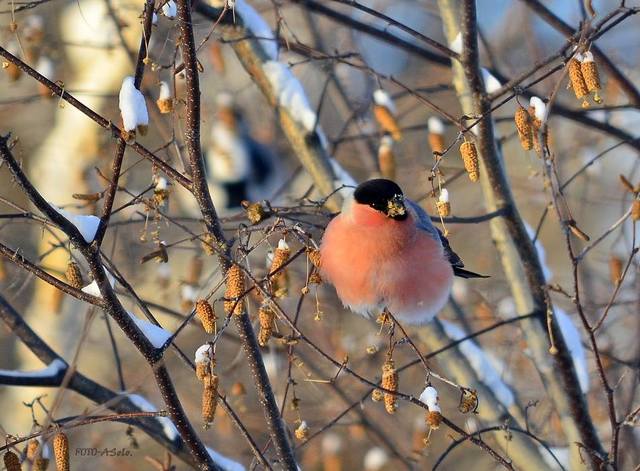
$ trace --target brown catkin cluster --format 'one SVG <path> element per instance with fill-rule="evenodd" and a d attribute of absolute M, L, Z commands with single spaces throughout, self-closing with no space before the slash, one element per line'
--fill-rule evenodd
<path fill-rule="evenodd" d="M 165 98 L 163 99 L 157 99 L 156 103 L 161 114 L 167 114 L 173 111 L 174 107 L 174 102 L 172 98 Z"/>
<path fill-rule="evenodd" d="M 195 312 L 197 317 L 201 323 L 204 329 L 207 334 L 213 334 L 216 330 L 216 323 L 217 317 L 214 310 L 212 305 L 205 299 L 200 299 L 196 301 Z"/>
<path fill-rule="evenodd" d="M 609 260 L 609 270 L 611 283 L 615 285 L 619 283 L 622 278 L 623 268 L 623 260 L 619 257 L 615 255 L 612 255 Z"/>
<path fill-rule="evenodd" d="M 273 310 L 270 306 L 263 304 L 259 309 L 258 314 L 260 329 L 258 335 L 258 342 L 260 346 L 265 347 L 272 335 L 274 326 L 274 322 L 275 314 Z"/>
<path fill-rule="evenodd" d="M 444 134 L 431 132 L 428 135 L 428 142 L 430 147 L 433 152 L 441 154 L 444 152 L 445 146 Z"/>
<path fill-rule="evenodd" d="M 402 133 L 397 121 L 395 117 L 391 111 L 386 106 L 380 105 L 374 105 L 373 112 L 376 120 L 384 131 L 390 134 L 395 141 L 399 141 L 402 137 Z"/>
<path fill-rule="evenodd" d="M 465 170 L 467 171 L 469 178 L 472 182 L 478 181 L 479 177 L 479 168 L 478 155 L 476 147 L 473 142 L 465 141 L 460 147 L 460 151 L 464 164 Z"/>
<path fill-rule="evenodd" d="M 432 429 L 438 429 L 442 421 L 442 416 L 440 412 L 438 411 L 427 411 L 425 416 L 426 424 Z"/>
<path fill-rule="evenodd" d="M 5 453 L 3 458 L 5 467 L 7 471 L 21 471 L 21 467 L 19 457 L 12 451 L 10 450 Z"/>
<path fill-rule="evenodd" d="M 384 398 L 384 394 L 382 390 L 378 389 L 374 389 L 371 395 L 371 399 L 375 402 L 379 402 L 383 401 Z"/>
<path fill-rule="evenodd" d="M 532 118 L 528 111 L 524 107 L 518 106 L 514 118 L 516 127 L 521 144 L 524 150 L 530 150 L 533 148 L 534 140 Z"/>
<path fill-rule="evenodd" d="M 215 353 L 214 355 L 213 351 L 211 346 L 207 351 L 203 358 L 197 358 L 195 363 L 196 367 L 196 376 L 199 381 L 204 382 L 206 378 L 213 374 L 213 370 L 216 365 Z"/>
<path fill-rule="evenodd" d="M 70 467 L 69 452 L 69 441 L 67 436 L 64 432 L 60 432 L 55 435 L 53 442 L 53 449 L 56 466 L 57 471 L 69 471 Z"/>
<path fill-rule="evenodd" d="M 447 217 L 450 216 L 451 212 L 451 205 L 449 201 L 445 201 L 439 200 L 436 203 L 436 208 L 439 216 L 443 217 Z"/>
<path fill-rule="evenodd" d="M 381 386 L 385 389 L 394 392 L 398 390 L 398 375 L 393 359 L 387 359 L 383 365 L 382 370 L 382 379 Z M 386 411 L 390 414 L 394 414 L 397 409 L 397 397 L 393 394 L 384 392 L 384 402 Z"/>
<path fill-rule="evenodd" d="M 582 106 L 586 108 L 589 104 L 585 97 L 589 94 L 588 89 L 584 78 L 580 61 L 574 57 L 569 60 L 568 65 L 568 72 L 570 81 L 570 85 L 574 92 L 577 99 L 582 99 L 583 101 Z"/>
<path fill-rule="evenodd" d="M 84 283 L 79 265 L 73 261 L 69 261 L 65 273 L 65 277 L 70 285 L 77 289 L 81 289 L 84 285 Z"/>
<path fill-rule="evenodd" d="M 321 259 L 320 250 L 316 249 L 308 249 L 307 251 L 307 255 L 309 260 L 316 268 L 320 268 L 321 263 Z"/>
<path fill-rule="evenodd" d="M 582 75 L 588 91 L 593 94 L 593 99 L 597 104 L 602 103 L 602 99 L 599 94 L 601 88 L 601 84 L 598 70 L 596 62 L 594 61 L 591 53 L 587 53 L 584 60 L 580 63 Z"/>
<path fill-rule="evenodd" d="M 258 224 L 267 217 L 267 213 L 261 203 L 254 203 L 248 205 L 245 209 L 247 217 L 252 224 Z"/>
<path fill-rule="evenodd" d="M 203 384 L 202 403 L 202 417 L 205 424 L 209 424 L 213 422 L 217 404 L 217 397 L 219 380 L 218 376 L 212 373 L 204 378 Z"/>
<path fill-rule="evenodd" d="M 306 422 L 304 421 L 303 420 L 295 430 L 295 435 L 298 440 L 302 441 L 306 440 L 309 436 L 309 428 Z"/>
<path fill-rule="evenodd" d="M 633 201 L 631 211 L 631 217 L 633 221 L 639 221 L 640 219 L 640 200 L 638 199 L 637 199 Z"/>
<path fill-rule="evenodd" d="M 244 308 L 244 302 L 241 297 L 245 291 L 244 274 L 241 267 L 237 264 L 234 263 L 229 269 L 227 273 L 227 277 L 224 306 L 225 313 L 228 314 L 242 315 Z"/>
<path fill-rule="evenodd" d="M 460 402 L 458 408 L 461 413 L 465 414 L 476 410 L 478 405 L 478 399 L 477 394 L 475 390 L 467 390 L 465 389 L 461 395 Z"/>
<path fill-rule="evenodd" d="M 275 273 L 270 277 L 271 281 L 272 293 L 276 298 L 282 298 L 286 297 L 288 291 L 287 286 L 287 276 L 286 269 L 282 268 L 289 259 L 292 252 L 284 240 L 280 240 L 278 246 L 274 252 L 272 262 L 268 273 Z"/>

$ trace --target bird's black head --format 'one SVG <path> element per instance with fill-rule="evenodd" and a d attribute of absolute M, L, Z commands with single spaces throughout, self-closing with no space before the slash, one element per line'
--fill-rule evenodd
<path fill-rule="evenodd" d="M 354 193 L 354 198 L 357 203 L 367 205 L 385 214 L 386 216 L 399 221 L 407 219 L 408 214 L 404 202 L 404 198 L 402 190 L 395 182 L 385 179 L 373 179 L 362 183 L 357 187 Z"/>

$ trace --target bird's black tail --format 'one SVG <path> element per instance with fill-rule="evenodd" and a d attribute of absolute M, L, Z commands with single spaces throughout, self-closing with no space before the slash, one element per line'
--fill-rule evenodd
<path fill-rule="evenodd" d="M 459 277 L 468 279 L 469 278 L 489 278 L 489 276 L 488 275 L 484 275 L 469 271 L 462 268 L 457 267 L 453 267 L 454 275 Z"/>

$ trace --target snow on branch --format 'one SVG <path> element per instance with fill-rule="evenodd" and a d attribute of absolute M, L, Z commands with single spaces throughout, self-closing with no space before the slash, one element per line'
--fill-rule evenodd
<path fill-rule="evenodd" d="M 0 384 L 9 385 L 20 385 L 57 386 L 61 381 L 63 376 L 67 369 L 68 365 L 61 359 L 54 359 L 49 365 L 42 369 L 31 371 L 8 370 L 0 369 Z"/>
<path fill-rule="evenodd" d="M 171 333 L 160 327 L 148 321 L 139 318 L 132 313 L 127 311 L 128 314 L 138 328 L 155 348 L 162 348 L 167 341 L 171 337 Z"/>
<path fill-rule="evenodd" d="M 50 204 L 51 207 L 76 227 L 86 242 L 91 243 L 95 236 L 101 219 L 93 215 L 76 215 L 60 208 L 55 205 Z"/>
<path fill-rule="evenodd" d="M 278 43 L 271 29 L 258 12 L 244 0 L 237 0 L 234 8 L 236 13 L 241 19 L 245 29 L 250 30 L 256 38 L 258 38 L 260 44 L 264 51 L 270 59 L 275 60 L 278 54 Z"/>
<path fill-rule="evenodd" d="M 294 120 L 302 126 L 309 132 L 313 132 L 316 126 L 317 118 L 315 111 L 311 108 L 304 90 L 300 81 L 296 78 L 285 64 L 275 61 L 268 61 L 262 66 L 277 99 L 278 105 L 288 110 Z"/>

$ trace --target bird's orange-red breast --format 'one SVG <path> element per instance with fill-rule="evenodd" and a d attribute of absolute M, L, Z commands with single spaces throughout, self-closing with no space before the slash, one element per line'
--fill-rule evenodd
<path fill-rule="evenodd" d="M 321 276 L 334 285 L 341 301 L 352 310 L 367 316 L 380 313 L 385 307 L 398 319 L 411 324 L 421 324 L 429 321 L 441 310 L 447 301 L 451 289 L 454 273 L 467 277 L 481 276 L 462 269 L 462 262 L 451 250 L 445 238 L 432 224 L 425 212 L 415 203 L 405 198 L 399 186 L 390 180 L 376 179 L 362 183 L 345 203 L 342 213 L 333 219 L 326 228 L 321 245 Z"/>

